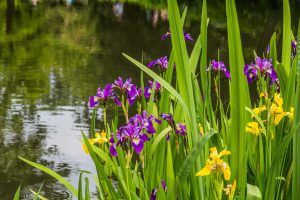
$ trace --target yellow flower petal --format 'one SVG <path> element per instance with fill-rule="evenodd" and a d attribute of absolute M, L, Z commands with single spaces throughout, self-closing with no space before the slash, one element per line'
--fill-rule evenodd
<path fill-rule="evenodd" d="M 226 155 L 230 155 L 231 153 L 231 152 L 226 150 L 222 150 L 219 155 L 219 157 L 226 156 Z"/>
<path fill-rule="evenodd" d="M 230 194 L 233 195 L 235 193 L 236 185 L 236 180 L 234 180 L 234 181 L 231 188 Z"/>
<path fill-rule="evenodd" d="M 214 159 L 219 158 L 218 151 L 217 153 L 217 148 L 215 147 L 211 148 L 210 149 L 210 153 L 211 151 L 210 156 L 210 158 Z"/>
<path fill-rule="evenodd" d="M 211 149 L 210 147 L 210 152 L 217 152 L 217 148 L 216 147 L 212 147 Z"/>
<path fill-rule="evenodd" d="M 86 154 L 87 153 L 88 155 L 89 152 L 86 144 L 84 143 L 82 146 L 82 147 Z M 92 145 L 95 143 L 93 139 L 88 139 L 89 143 Z"/>
<path fill-rule="evenodd" d="M 200 133 L 202 137 L 204 134 L 204 130 L 202 126 L 200 128 Z"/>
<path fill-rule="evenodd" d="M 196 176 L 206 176 L 211 174 L 212 172 L 223 173 L 225 180 L 229 180 L 231 175 L 230 167 L 229 167 L 227 163 L 223 161 L 220 157 L 225 156 L 231 154 L 231 152 L 226 150 L 223 150 L 218 154 L 217 148 L 216 147 L 212 147 L 210 150 L 210 159 L 207 160 L 206 165 L 205 167 L 198 172 L 197 171 Z"/>
<path fill-rule="evenodd" d="M 279 114 L 283 112 L 283 108 L 276 105 L 277 104 L 272 103 L 270 110 L 270 113 L 273 115 Z"/>
<path fill-rule="evenodd" d="M 98 132 L 95 134 L 95 138 L 92 140 L 96 143 L 97 143 L 101 144 L 109 141 L 108 140 L 106 137 L 106 132 L 102 131 L 101 133 Z"/>
<path fill-rule="evenodd" d="M 274 124 L 277 125 L 279 124 L 283 117 L 287 116 L 287 113 L 286 112 L 282 112 L 282 113 L 276 115 L 275 117 Z"/>
<path fill-rule="evenodd" d="M 276 93 L 274 99 L 275 103 L 280 107 L 282 107 L 283 103 L 283 100 L 280 96 L 280 94 Z"/>
<path fill-rule="evenodd" d="M 225 180 L 230 180 L 231 173 L 230 168 L 226 162 L 223 162 L 221 170 L 222 170 L 224 177 Z"/>
<path fill-rule="evenodd" d="M 205 167 L 198 172 L 197 171 L 196 176 L 206 176 L 211 174 L 211 167 L 208 165 L 205 166 Z"/>
<path fill-rule="evenodd" d="M 88 154 L 89 152 L 87 147 L 86 144 L 83 144 L 82 147 L 85 153 Z"/>
<path fill-rule="evenodd" d="M 95 133 L 95 138 L 101 137 L 100 133 L 98 132 Z"/>
<path fill-rule="evenodd" d="M 231 198 L 232 200 L 233 198 L 236 186 L 236 180 L 234 180 L 232 185 L 230 189 L 230 194 L 229 195 Z"/>
<path fill-rule="evenodd" d="M 265 95 L 264 91 L 263 93 L 262 91 L 259 96 L 262 97 L 266 96 Z"/>
<path fill-rule="evenodd" d="M 104 138 L 106 138 L 107 133 L 104 131 L 101 132 L 101 137 Z"/>
<path fill-rule="evenodd" d="M 257 115 L 258 115 L 262 112 L 266 110 L 266 106 L 261 106 L 263 107 L 254 108 L 252 111 Z M 254 117 L 254 115 L 251 116 Z"/>
<path fill-rule="evenodd" d="M 259 124 L 256 122 L 249 122 L 246 126 L 245 130 L 247 130 L 245 131 L 253 134 L 257 136 L 261 134 L 260 133 L 263 131 L 261 130 L 263 129 L 259 128 Z"/>

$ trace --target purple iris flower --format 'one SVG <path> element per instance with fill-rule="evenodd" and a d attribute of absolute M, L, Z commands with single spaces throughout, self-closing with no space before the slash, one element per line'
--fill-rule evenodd
<path fill-rule="evenodd" d="M 150 196 L 150 200 L 156 200 L 157 190 L 155 187 L 154 189 L 152 189 Z"/>
<path fill-rule="evenodd" d="M 193 41 L 193 39 L 190 34 L 191 33 L 187 33 L 185 30 L 184 33 L 184 39 L 186 40 Z M 171 35 L 170 28 L 162 37 L 161 39 L 164 40 L 169 37 L 171 37 Z"/>
<path fill-rule="evenodd" d="M 116 147 L 123 144 L 126 140 L 130 141 L 132 146 L 137 154 L 140 154 L 144 147 L 144 143 L 149 139 L 148 135 L 144 132 L 144 129 L 147 133 L 152 134 L 156 132 L 156 131 L 154 127 L 153 122 L 159 123 L 160 125 L 161 121 L 157 119 L 152 115 L 148 116 L 146 111 L 143 111 L 141 116 L 138 114 L 130 118 L 128 123 L 124 126 L 122 126 L 117 130 L 116 135 L 114 139 L 114 136 L 111 137 L 109 141 L 111 145 L 110 146 L 110 152 L 112 156 L 117 156 L 117 154 Z M 115 139 L 116 138 L 117 142 Z"/>
<path fill-rule="evenodd" d="M 144 92 L 144 97 L 147 99 L 149 99 L 151 95 L 151 91 L 154 83 L 153 81 L 149 81 L 149 87 L 145 87 Z M 160 94 L 159 93 L 161 90 L 161 84 L 158 82 L 154 82 L 156 83 L 155 86 L 154 90 L 156 94 Z M 156 100 L 155 98 L 154 100 Z"/>
<path fill-rule="evenodd" d="M 136 98 L 140 96 L 140 94 L 139 90 L 138 90 L 136 85 L 132 84 L 127 88 L 127 99 L 130 105 L 133 105 L 134 101 L 135 103 Z"/>
<path fill-rule="evenodd" d="M 138 114 L 130 118 L 129 122 L 130 122 L 143 129 L 144 129 L 150 134 L 156 133 L 156 131 L 154 127 L 153 122 L 156 122 L 157 124 L 161 124 L 161 121 L 153 116 L 154 115 L 150 115 L 148 116 L 147 112 L 144 110 L 141 115 Z"/>
<path fill-rule="evenodd" d="M 271 69 L 273 66 L 271 62 L 273 61 L 271 59 L 269 60 L 265 59 L 261 59 L 261 58 L 257 56 L 255 59 L 256 64 L 260 69 L 261 71 L 265 73 L 270 73 L 271 71 Z"/>
<path fill-rule="evenodd" d="M 156 200 L 156 195 L 158 191 L 158 190 L 159 189 L 155 188 L 153 189 L 152 190 L 150 196 L 150 200 Z M 165 193 L 167 190 L 166 182 L 163 180 L 161 182 L 163 190 L 164 190 Z"/>
<path fill-rule="evenodd" d="M 170 29 L 164 34 L 163 34 L 161 39 L 164 40 L 169 37 L 171 37 L 171 34 Z"/>
<path fill-rule="evenodd" d="M 164 120 L 168 122 L 168 124 L 172 126 L 173 127 L 175 123 L 174 119 L 172 114 L 167 114 L 163 113 L 159 115 L 164 119 Z"/>
<path fill-rule="evenodd" d="M 134 125 L 130 123 L 122 130 L 122 134 L 126 137 L 131 141 L 131 144 L 137 154 L 141 154 L 139 153 L 143 150 L 144 144 L 149 138 L 148 137 L 146 134 L 142 133 L 142 128 Z"/>
<path fill-rule="evenodd" d="M 293 43 L 291 44 L 293 49 L 295 49 L 297 47 L 297 43 L 296 40 L 291 42 Z"/>
<path fill-rule="evenodd" d="M 110 153 L 113 157 L 117 157 L 118 155 L 116 148 L 117 145 L 115 143 L 113 136 L 112 136 L 109 141 L 110 143 L 110 147 L 109 151 L 110 149 Z"/>
<path fill-rule="evenodd" d="M 111 145 L 110 146 L 110 151 L 111 155 L 115 157 L 118 156 L 116 149 L 117 146 L 122 145 L 122 144 L 127 138 L 125 134 L 123 134 L 123 131 L 126 130 L 127 126 L 122 126 L 117 130 L 116 135 L 117 142 L 115 142 L 115 139 L 113 133 L 109 141 Z"/>
<path fill-rule="evenodd" d="M 131 83 L 131 79 L 130 78 L 125 80 L 125 82 L 122 81 L 124 80 L 120 77 L 118 77 L 118 79 L 114 81 L 114 83 L 113 87 L 118 88 L 120 89 L 122 93 L 125 93 L 127 89 Z"/>
<path fill-rule="evenodd" d="M 136 85 L 132 84 L 130 78 L 125 80 L 125 83 L 121 77 L 118 78 L 118 79 L 114 81 L 114 85 L 112 87 L 120 89 L 121 93 L 123 93 L 124 95 L 125 91 L 127 95 L 127 99 L 130 105 L 132 105 L 135 101 L 138 96 L 139 96 L 139 92 Z"/>
<path fill-rule="evenodd" d="M 225 62 L 212 60 L 211 64 L 208 69 L 209 70 L 210 68 L 216 71 L 220 71 L 224 73 L 226 77 L 226 78 L 230 79 L 231 75 L 230 77 L 230 73 L 229 71 L 226 67 L 224 63 Z"/>
<path fill-rule="evenodd" d="M 259 69 L 258 68 L 255 64 L 248 64 L 244 66 L 244 74 L 246 75 L 248 82 L 248 83 L 252 83 L 253 81 L 257 79 Z"/>
<path fill-rule="evenodd" d="M 294 42 L 293 40 L 291 44 L 292 48 L 292 58 L 294 58 L 295 57 L 297 52 L 296 53 L 297 49 L 297 41 L 295 40 Z"/>
<path fill-rule="evenodd" d="M 137 154 L 141 154 L 139 153 L 143 150 L 144 144 L 149 138 L 147 135 L 147 134 L 142 133 L 142 128 L 138 126 L 134 126 L 136 125 L 129 123 L 125 126 L 123 126 L 118 129 L 117 134 L 116 132 L 117 143 L 115 143 L 114 138 L 115 137 L 111 137 L 109 141 L 110 141 L 111 145 L 110 146 L 110 152 L 112 156 L 116 156 L 118 155 L 116 149 L 116 147 L 122 144 L 127 140 L 129 140 L 130 141 L 133 148 Z"/>
<path fill-rule="evenodd" d="M 185 30 L 184 32 L 184 36 L 185 40 L 193 41 L 193 39 L 190 33 L 187 33 Z"/>
<path fill-rule="evenodd" d="M 181 135 L 186 136 L 186 126 L 182 123 L 177 123 L 176 126 L 176 132 L 175 130 L 176 134 L 180 134 Z"/>
<path fill-rule="evenodd" d="M 155 82 L 155 91 L 158 92 L 161 90 L 161 84 L 159 82 Z M 154 82 L 149 80 L 148 83 L 149 81 L 150 88 L 152 88 L 154 83 Z"/>
<path fill-rule="evenodd" d="M 147 68 L 151 68 L 156 65 L 157 65 L 164 71 L 166 71 L 167 70 L 168 62 L 167 56 L 163 56 L 165 57 L 161 57 L 157 59 L 155 59 L 149 62 L 147 66 L 149 67 Z"/>
<path fill-rule="evenodd" d="M 270 84 L 273 85 L 274 83 L 276 84 L 278 89 L 279 89 L 279 80 L 276 72 L 272 64 L 272 60 L 264 59 L 259 58 L 261 57 L 256 57 L 255 60 L 255 64 L 250 64 L 245 65 L 244 69 L 244 73 L 246 76 L 248 80 L 248 83 L 251 83 L 258 78 L 258 72 L 265 78 L 269 77 L 270 79 Z"/>
<path fill-rule="evenodd" d="M 115 96 L 112 96 L 112 98 L 115 102 L 117 105 L 117 106 L 121 107 L 122 105 L 120 100 L 118 96 L 117 95 L 113 95 Z"/>
<path fill-rule="evenodd" d="M 96 96 L 90 96 L 88 104 L 89 108 L 93 108 L 99 105 L 99 102 L 103 102 L 104 103 L 110 98 L 114 100 L 118 106 L 121 106 L 121 103 L 116 95 L 114 94 L 113 89 L 113 85 L 111 84 L 107 84 L 103 89 L 99 87 L 97 90 Z"/>
<path fill-rule="evenodd" d="M 90 96 L 88 104 L 88 107 L 92 109 L 93 108 L 97 106 L 98 106 L 99 102 L 98 101 L 98 97 L 96 96 Z"/>
<path fill-rule="evenodd" d="M 149 87 L 145 87 L 144 92 L 144 97 L 147 99 L 149 99 L 151 95 L 151 88 Z"/>
<path fill-rule="evenodd" d="M 96 95 L 99 99 L 101 101 L 107 101 L 108 97 L 112 96 L 113 94 L 112 88 L 112 84 L 108 84 L 103 88 L 105 89 L 98 88 L 97 91 Z"/>

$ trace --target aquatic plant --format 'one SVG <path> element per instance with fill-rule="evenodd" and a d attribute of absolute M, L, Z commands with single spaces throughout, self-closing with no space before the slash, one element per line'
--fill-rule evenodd
<path fill-rule="evenodd" d="M 292 38 L 289 4 L 288 0 L 283 0 L 284 6 L 283 40 L 281 62 L 277 59 L 276 33 L 272 36 L 266 57 L 260 58 L 255 54 L 255 63 L 245 65 L 235 4 L 234 0 L 226 0 L 226 5 L 229 57 L 229 69 L 227 69 L 224 62 L 213 60 L 207 68 L 207 28 L 208 20 L 205 0 L 202 7 L 201 33 L 196 40 L 193 50 L 189 53 L 186 47 L 186 40 L 193 40 L 191 35 L 183 31 L 186 8 L 180 17 L 179 9 L 175 0 L 168 0 L 168 10 L 170 29 L 162 38 L 170 37 L 172 45 L 169 60 L 165 57 L 153 60 L 147 66 L 125 54 L 127 59 L 142 70 L 140 88 L 129 79 L 118 78 L 114 83 L 98 89 L 97 94 L 89 98 L 89 108 L 94 109 L 89 137 L 83 132 L 83 146 L 95 164 L 96 172 L 97 198 L 102 199 L 233 199 L 299 199 L 300 195 L 297 191 L 300 186 L 300 163 L 298 158 L 300 154 L 300 74 L 300 55 L 299 45 L 291 44 Z M 111 123 L 104 118 L 103 130 L 102 134 L 96 133 L 95 126 L 96 121 L 95 112 L 98 106 L 106 107 L 109 99 L 114 99 L 116 112 L 121 106 L 126 123 L 120 125 L 118 119 L 122 117 L 117 111 Z M 51 175 L 63 184 L 79 199 L 90 199 L 88 178 L 84 187 L 82 183 L 83 174 L 80 175 L 77 189 L 55 172 L 43 166 L 21 158 L 25 162 Z M 228 108 L 221 98 L 220 84 L 229 84 L 230 98 Z M 255 80 L 257 87 L 256 94 L 260 97 L 251 101 L 249 87 Z M 143 72 L 155 80 L 150 82 L 145 88 Z M 164 71 L 159 76 L 152 69 L 156 64 Z M 216 106 L 211 99 L 211 95 L 214 91 L 217 95 Z M 220 72 L 225 73 L 226 81 L 221 83 Z M 129 110 L 135 110 L 136 114 L 129 118 Z M 217 72 L 212 83 L 211 79 L 212 71 Z M 176 74 L 172 72 L 176 62 Z M 299 23 L 298 44 L 300 36 L 300 25 Z M 103 109 L 105 117 L 107 109 Z M 211 90 L 214 83 L 215 91 Z M 173 77 L 177 82 L 172 82 Z M 219 154 L 218 149 L 223 149 Z"/>

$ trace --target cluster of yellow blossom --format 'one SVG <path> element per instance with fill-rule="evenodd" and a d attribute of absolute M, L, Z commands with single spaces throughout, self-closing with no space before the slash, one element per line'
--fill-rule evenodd
<path fill-rule="evenodd" d="M 294 109 L 295 108 L 291 107 L 290 112 L 284 112 L 283 107 L 283 100 L 280 96 L 280 94 L 276 93 L 274 97 L 274 102 L 272 103 L 269 111 L 271 115 L 273 118 L 274 124 L 275 126 L 279 124 L 282 119 L 286 116 L 290 118 L 291 121 L 293 118 L 294 113 Z M 256 136 L 260 135 L 262 132 L 262 130 L 257 122 L 249 122 L 246 126 L 246 132 L 248 132 L 255 135 Z M 257 115 L 258 115 L 262 112 L 267 110 L 266 106 L 260 106 L 262 107 L 254 108 L 252 111 Z M 254 117 L 253 114 L 252 117 Z"/>
<path fill-rule="evenodd" d="M 283 106 L 283 100 L 280 96 L 280 94 L 275 94 L 274 101 L 274 103 L 272 103 L 270 110 L 271 115 L 274 116 L 274 124 L 277 125 L 278 125 L 280 121 L 281 121 L 283 117 L 288 116 L 292 121 L 294 113 L 294 109 L 295 108 L 291 107 L 290 112 L 284 112 L 283 109 L 282 104 Z"/>
<path fill-rule="evenodd" d="M 216 147 L 212 147 L 214 148 L 210 148 L 210 159 L 207 160 L 206 166 L 197 173 L 196 176 L 205 176 L 209 175 L 213 172 L 218 172 L 223 173 L 225 181 L 226 180 L 230 180 L 231 173 L 229 165 L 224 161 L 221 159 L 219 159 L 223 156 L 230 155 L 231 153 L 230 151 L 224 150 L 222 150 L 219 154 Z"/>
<path fill-rule="evenodd" d="M 106 132 L 102 131 L 101 133 L 97 132 L 95 135 L 95 138 L 91 139 L 88 139 L 89 143 L 93 145 L 94 144 L 99 143 L 97 144 L 102 144 L 108 142 L 108 140 L 106 136 L 107 135 Z M 89 152 L 87 147 L 86 144 L 85 145 L 84 143 L 82 147 L 85 152 L 86 153 L 88 154 Z"/>
<path fill-rule="evenodd" d="M 256 122 L 249 122 L 246 126 L 246 132 L 248 132 L 254 134 L 256 136 L 260 135 L 262 133 L 262 129 L 260 128 L 258 123 Z"/>

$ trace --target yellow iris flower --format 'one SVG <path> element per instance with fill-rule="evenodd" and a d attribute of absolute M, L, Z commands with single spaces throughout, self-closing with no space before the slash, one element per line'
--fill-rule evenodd
<path fill-rule="evenodd" d="M 261 106 L 263 107 L 254 108 L 252 111 L 257 115 L 258 115 L 262 112 L 266 110 L 266 106 Z M 254 115 L 251 116 L 254 117 Z"/>
<path fill-rule="evenodd" d="M 280 107 L 282 107 L 283 103 L 283 99 L 281 98 L 279 93 L 275 93 L 274 100 L 276 104 Z"/>
<path fill-rule="evenodd" d="M 97 132 L 95 135 L 94 141 L 96 142 L 94 143 L 98 143 L 101 144 L 107 142 L 108 142 L 108 140 L 106 136 L 107 135 L 106 132 L 102 131 L 101 133 Z"/>
<path fill-rule="evenodd" d="M 108 140 L 106 136 L 107 135 L 106 132 L 102 131 L 101 133 L 97 132 L 95 135 L 95 138 L 91 139 L 88 139 L 89 143 L 92 145 L 96 143 L 101 144 L 106 143 L 104 142 L 108 142 Z M 82 147 L 85 152 L 86 153 L 88 154 L 89 152 L 87 147 L 85 143 L 82 146 Z"/>
<path fill-rule="evenodd" d="M 211 174 L 211 173 L 216 171 L 217 172 L 223 173 L 225 181 L 226 180 L 230 180 L 231 173 L 229 165 L 224 161 L 221 159 L 219 159 L 223 156 L 230 155 L 231 153 L 230 151 L 224 150 L 222 150 L 219 154 L 216 147 L 214 147 L 210 149 L 210 159 L 207 160 L 206 166 L 197 173 L 196 172 L 196 176 L 206 176 Z"/>
<path fill-rule="evenodd" d="M 248 132 L 254 134 L 256 136 L 260 135 L 262 133 L 262 129 L 260 128 L 258 123 L 256 122 L 249 122 L 246 127 L 246 132 Z"/>
<path fill-rule="evenodd" d="M 90 153 L 89 152 L 86 144 L 84 143 L 82 146 L 83 149 L 86 154 Z M 93 139 L 88 139 L 89 143 L 92 145 L 95 143 Z"/>
<path fill-rule="evenodd" d="M 271 115 L 275 116 L 274 117 L 274 124 L 277 125 L 278 125 L 283 118 L 284 117 L 286 116 L 290 118 L 290 120 L 292 120 L 294 116 L 294 109 L 295 108 L 291 107 L 290 112 L 284 112 L 282 105 L 283 105 L 283 99 L 279 96 L 281 95 L 276 93 L 274 98 L 274 102 L 276 103 L 272 103 L 270 110 Z"/>

